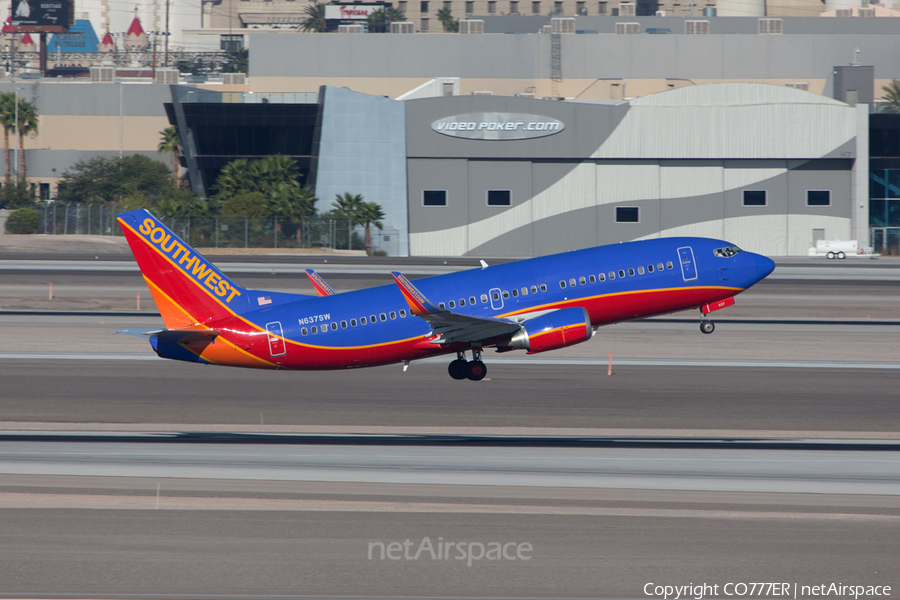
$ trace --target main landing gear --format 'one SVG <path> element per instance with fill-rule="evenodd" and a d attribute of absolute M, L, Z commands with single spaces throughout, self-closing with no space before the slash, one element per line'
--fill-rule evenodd
<path fill-rule="evenodd" d="M 448 371 L 451 377 L 456 380 L 468 379 L 474 381 L 481 381 L 486 375 L 487 371 L 487 367 L 481 360 L 481 348 L 472 348 L 473 357 L 473 361 L 466 361 L 464 351 L 457 352 L 457 359 L 451 362 L 448 367 Z"/>

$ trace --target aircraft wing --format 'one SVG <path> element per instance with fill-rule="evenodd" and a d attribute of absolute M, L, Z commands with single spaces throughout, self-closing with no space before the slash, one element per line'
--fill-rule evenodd
<path fill-rule="evenodd" d="M 519 324 L 507 319 L 488 318 L 471 316 L 440 309 L 431 302 L 406 278 L 400 272 L 391 272 L 409 306 L 412 314 L 426 321 L 432 328 L 437 337 L 432 343 L 444 345 L 455 343 L 476 343 L 515 333 L 521 328 Z"/>
<path fill-rule="evenodd" d="M 325 282 L 323 278 L 316 273 L 313 269 L 304 269 L 305 272 L 319 296 L 324 296 L 335 295 L 335 291 Z"/>

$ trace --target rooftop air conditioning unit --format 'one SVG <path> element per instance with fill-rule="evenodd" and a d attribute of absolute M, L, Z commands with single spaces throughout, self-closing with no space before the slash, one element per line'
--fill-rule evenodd
<path fill-rule="evenodd" d="M 695 21 L 687 20 L 685 23 L 685 34 L 704 35 L 709 34 L 709 21 L 702 20 L 700 21 Z"/>
<path fill-rule="evenodd" d="M 547 34 L 552 33 L 552 26 L 549 24 L 542 26 L 542 28 L 541 32 Z"/>
<path fill-rule="evenodd" d="M 662 10 L 658 11 L 656 11 L 655 16 L 660 17 L 665 17 L 666 15 L 666 11 Z"/>
<path fill-rule="evenodd" d="M 631 3 L 620 3 L 619 8 L 619 16 L 636 16 L 635 8 L 635 4 Z"/>
<path fill-rule="evenodd" d="M 524 92 L 522 93 L 516 93 L 515 95 L 516 97 L 529 98 L 535 98 L 535 94 L 533 93 Z"/>
<path fill-rule="evenodd" d="M 809 82 L 791 82 L 789 83 L 785 83 L 786 87 L 807 91 L 809 90 Z"/>
<path fill-rule="evenodd" d="M 863 18 L 871 18 L 875 17 L 875 9 L 870 7 L 868 8 L 858 8 L 858 17 Z"/>
<path fill-rule="evenodd" d="M 94 66 L 90 67 L 90 77 L 92 83 L 113 83 L 115 79 L 115 74 L 116 70 L 115 66 L 110 66 L 102 65 L 100 66 Z"/>
<path fill-rule="evenodd" d="M 848 18 L 852 17 L 852 13 L 851 9 L 837 9 L 835 12 L 835 16 L 838 18 Z"/>
<path fill-rule="evenodd" d="M 491 91 L 473 91 L 472 90 L 471 95 L 476 96 L 489 96 L 493 95 Z"/>
<path fill-rule="evenodd" d="M 363 33 L 362 26 L 357 24 L 352 24 L 348 25 L 338 25 L 338 33 Z"/>
<path fill-rule="evenodd" d="M 476 20 L 464 19 L 459 21 L 459 34 L 484 34 L 484 20 Z"/>
<path fill-rule="evenodd" d="M 575 34 L 576 31 L 575 26 L 576 20 L 571 17 L 555 17 L 551 19 L 551 33 L 556 34 Z"/>
<path fill-rule="evenodd" d="M 224 73 L 223 76 L 223 84 L 228 85 L 244 85 L 246 82 L 246 75 L 243 73 Z"/>
<path fill-rule="evenodd" d="M 761 18 L 758 20 L 759 26 L 759 34 L 783 34 L 783 20 L 779 18 Z"/>
<path fill-rule="evenodd" d="M 640 33 L 640 23 L 620 22 L 616 24 L 616 34 L 635 34 Z"/>
<path fill-rule="evenodd" d="M 415 33 L 415 22 L 391 22 L 391 33 L 408 34 Z"/>
<path fill-rule="evenodd" d="M 155 84 L 173 85 L 178 83 L 179 77 L 179 69 L 163 68 L 157 68 L 155 75 Z"/>

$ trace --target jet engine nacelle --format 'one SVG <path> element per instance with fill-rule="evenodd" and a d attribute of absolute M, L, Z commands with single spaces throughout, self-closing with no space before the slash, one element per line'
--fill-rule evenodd
<path fill-rule="evenodd" d="M 592 336 L 592 329 L 587 311 L 580 307 L 573 307 L 558 310 L 530 319 L 522 323 L 522 329 L 513 335 L 507 345 L 512 348 L 527 350 L 529 354 L 547 351 L 569 346 L 589 340 Z"/>

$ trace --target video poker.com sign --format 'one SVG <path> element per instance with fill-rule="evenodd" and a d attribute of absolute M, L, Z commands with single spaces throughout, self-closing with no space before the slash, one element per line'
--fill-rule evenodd
<path fill-rule="evenodd" d="M 440 134 L 460 138 L 475 140 L 491 140 L 495 141 L 520 140 L 544 137 L 558 133 L 564 130 L 565 126 L 563 122 L 545 116 L 516 113 L 473 113 L 462 115 L 457 115 L 436 120 L 431 125 L 432 130 Z"/>

